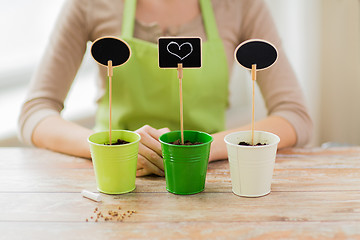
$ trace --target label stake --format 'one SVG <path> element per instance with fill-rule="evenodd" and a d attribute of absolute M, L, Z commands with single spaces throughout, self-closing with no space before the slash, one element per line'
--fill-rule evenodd
<path fill-rule="evenodd" d="M 183 69 L 182 63 L 178 63 L 178 69 L 177 67 L 178 73 L 179 83 L 180 107 L 180 120 L 181 138 L 181 144 L 184 145 L 184 135 L 183 118 L 183 104 L 182 87 Z"/>
<path fill-rule="evenodd" d="M 111 146 L 112 142 L 112 108 L 112 79 L 113 73 L 112 60 L 109 60 L 108 63 L 108 68 L 109 86 L 109 143 Z"/>
<path fill-rule="evenodd" d="M 255 90 L 256 72 L 256 64 L 253 64 L 252 67 L 251 71 L 252 81 L 252 122 L 251 126 L 252 134 L 252 146 L 254 146 L 254 132 L 255 126 L 254 128 L 255 108 Z"/>

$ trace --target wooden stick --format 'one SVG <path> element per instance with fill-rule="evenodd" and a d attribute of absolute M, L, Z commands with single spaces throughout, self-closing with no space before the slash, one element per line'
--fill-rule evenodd
<path fill-rule="evenodd" d="M 254 121 L 255 115 L 254 117 L 255 109 L 255 90 L 256 72 L 256 64 L 253 64 L 252 67 L 251 71 L 252 79 L 252 122 L 251 126 L 252 134 L 252 140 L 251 145 L 254 146 Z"/>
<path fill-rule="evenodd" d="M 178 73 L 179 83 L 180 101 L 180 120 L 181 138 L 181 144 L 184 144 L 184 135 L 183 118 L 183 104 L 182 87 L 183 69 L 182 63 L 178 63 L 178 69 L 177 67 Z"/>
<path fill-rule="evenodd" d="M 108 63 L 108 68 L 109 86 L 109 143 L 111 146 L 112 142 L 112 108 L 112 79 L 113 73 L 112 60 L 109 60 Z"/>

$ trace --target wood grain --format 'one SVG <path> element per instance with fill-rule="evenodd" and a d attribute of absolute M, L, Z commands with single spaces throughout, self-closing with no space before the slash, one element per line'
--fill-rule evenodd
<path fill-rule="evenodd" d="M 360 221 L 360 191 L 345 191 L 340 194 L 336 192 L 272 192 L 267 197 L 257 198 L 241 198 L 231 193 L 205 193 L 187 196 L 176 195 L 169 193 L 135 193 L 113 196 L 102 194 L 103 202 L 98 203 L 85 199 L 78 193 L 0 193 L 0 204 L 3 208 L 0 221 L 36 221 L 41 222 L 76 221 L 81 222 L 95 215 L 93 212 L 96 206 L 105 214 L 110 210 L 117 210 L 120 205 L 122 211 L 137 211 L 126 221 L 147 222 L 179 222 L 183 221 L 204 222 L 275 222 L 340 221 Z"/>
<path fill-rule="evenodd" d="M 184 222 L 174 223 L 158 222 L 149 223 L 121 222 L 76 223 L 68 222 L 55 223 L 21 222 L 12 222 L 8 223 L 0 224 L 7 231 L 1 232 L 4 239 L 20 240 L 27 239 L 55 239 L 55 236 L 66 236 L 66 239 L 72 239 L 76 240 L 87 239 L 252 239 L 256 240 L 289 239 L 307 239 L 314 240 L 335 239 L 340 240 L 360 238 L 360 229 L 358 224 L 351 222 L 345 222 L 341 224 L 334 222 L 327 223 L 321 222 L 262 222 L 260 226 L 259 223 L 217 222 Z"/>
<path fill-rule="evenodd" d="M 87 189 L 92 191 L 96 191 L 96 183 L 91 161 L 87 159 L 76 158 L 57 153 L 39 149 L 23 149 L 19 150 L 8 148 L 10 149 L 1 149 L 1 157 L 7 161 L 0 161 L 0 192 L 79 192 L 83 189 Z M 311 150 L 301 152 L 294 150 L 291 152 L 287 151 L 287 154 L 281 153 L 277 156 L 272 185 L 272 191 L 351 191 L 360 189 L 360 151 L 322 151 L 322 152 Z M 231 184 L 229 166 L 227 160 L 209 163 L 205 192 L 231 192 Z M 152 176 L 148 177 L 137 178 L 135 192 L 165 192 L 165 178 Z"/>
<path fill-rule="evenodd" d="M 209 164 L 205 191 L 196 195 L 182 196 L 168 193 L 165 188 L 165 178 L 150 176 L 136 179 L 136 191 L 121 195 L 111 195 L 101 194 L 103 201 L 99 203 L 83 198 L 80 193 L 82 189 L 96 191 L 96 183 L 91 161 L 87 159 L 76 158 L 45 150 L 29 148 L 0 148 L 0 239 L 47 239 L 57 237 L 61 239 L 107 239 L 111 238 L 138 239 L 314 239 L 360 239 L 360 148 L 319 149 L 286 149 L 279 152 L 277 156 L 272 184 L 272 191 L 268 196 L 257 198 L 245 198 L 234 195 L 231 190 L 229 166 L 226 160 L 214 162 Z M 126 215 L 122 221 L 115 218 L 106 222 L 103 217 L 94 222 L 96 218 L 95 207 L 107 217 L 109 209 Z M 137 211 L 131 215 L 126 211 Z"/>

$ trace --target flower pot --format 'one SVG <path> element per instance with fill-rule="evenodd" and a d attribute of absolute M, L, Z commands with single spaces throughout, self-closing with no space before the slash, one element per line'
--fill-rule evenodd
<path fill-rule="evenodd" d="M 163 134 L 160 138 L 165 171 L 166 187 L 167 191 L 176 194 L 185 195 L 198 193 L 204 190 L 208 163 L 211 143 L 213 140 L 212 136 L 204 132 L 185 130 L 184 133 L 184 141 L 199 142 L 202 144 L 192 145 L 175 145 L 171 143 L 181 138 L 181 131 L 174 131 Z"/>
<path fill-rule="evenodd" d="M 103 193 L 110 194 L 120 194 L 129 192 L 135 189 L 136 172 L 137 164 L 140 135 L 132 131 L 120 130 L 112 130 L 112 142 L 115 142 L 119 139 L 126 141 L 130 143 L 119 145 L 105 145 L 109 143 L 109 132 L 107 131 L 94 133 L 88 138 L 96 179 L 98 190 Z"/>
<path fill-rule="evenodd" d="M 259 131 L 255 131 L 254 136 L 254 144 L 260 143 L 267 145 L 253 146 L 249 146 L 237 145 L 241 142 L 251 142 L 252 135 L 251 131 L 242 131 L 229 134 L 224 138 L 227 146 L 232 186 L 233 193 L 240 196 L 249 197 L 257 197 L 267 195 L 271 190 L 271 184 L 277 149 L 280 139 L 277 135 L 267 132 Z"/>

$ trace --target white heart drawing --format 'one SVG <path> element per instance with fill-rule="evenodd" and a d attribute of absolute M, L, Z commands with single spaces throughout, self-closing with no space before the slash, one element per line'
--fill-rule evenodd
<path fill-rule="evenodd" d="M 169 53 L 177 57 L 181 60 L 185 59 L 187 57 L 192 53 L 193 49 L 192 43 L 191 45 L 189 42 L 186 42 L 180 45 L 176 42 L 173 41 L 171 42 L 167 45 L 167 49 Z M 178 48 L 180 52 L 182 46 L 187 45 L 191 46 L 190 47 L 190 52 L 183 57 L 181 57 L 175 53 L 171 52 L 169 48 L 169 47 L 171 44 L 175 44 L 179 47 Z"/>

